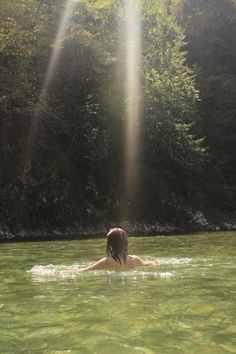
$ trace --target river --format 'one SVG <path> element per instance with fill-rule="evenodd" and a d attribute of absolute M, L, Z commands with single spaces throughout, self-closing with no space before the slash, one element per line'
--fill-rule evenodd
<path fill-rule="evenodd" d="M 95 271 L 75 273 L 71 270 L 72 266 L 79 267 L 103 257 L 105 252 L 105 238 L 83 240 L 15 243 L 1 244 L 0 275 L 0 354 L 27 353 L 53 354 L 66 353 L 116 354 L 120 353 L 171 354 L 213 354 L 236 353 L 236 231 L 163 237 L 129 237 L 129 253 L 138 255 L 146 259 L 160 258 L 161 265 L 121 272 Z"/>

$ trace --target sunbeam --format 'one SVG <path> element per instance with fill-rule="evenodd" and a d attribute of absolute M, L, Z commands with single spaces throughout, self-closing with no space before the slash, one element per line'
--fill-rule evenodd
<path fill-rule="evenodd" d="M 35 143 L 39 128 L 39 124 L 40 118 L 42 111 L 42 107 L 44 107 L 50 85 L 52 83 L 55 73 L 60 55 L 63 48 L 62 44 L 67 30 L 71 19 L 76 2 L 75 0 L 67 0 L 64 11 L 63 11 L 56 36 L 54 41 L 52 53 L 49 62 L 48 67 L 46 71 L 45 77 L 39 97 L 38 102 L 36 105 L 32 119 L 29 131 L 29 135 L 28 140 L 26 146 L 24 157 L 24 168 L 23 175 L 26 175 L 30 171 L 31 167 L 32 149 Z"/>
<path fill-rule="evenodd" d="M 140 63 L 141 41 L 141 19 L 140 21 L 141 5 L 140 0 L 127 0 L 125 4 L 126 22 L 125 20 L 126 36 L 126 52 L 125 61 L 126 83 L 126 119 L 125 136 L 126 134 L 125 178 L 126 192 L 128 199 L 132 199 L 135 195 L 137 186 L 138 170 L 138 157 L 140 126 Z"/>

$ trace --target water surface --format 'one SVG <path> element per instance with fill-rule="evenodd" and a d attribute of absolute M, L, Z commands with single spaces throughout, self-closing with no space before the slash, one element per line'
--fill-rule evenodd
<path fill-rule="evenodd" d="M 93 271 L 75 274 L 69 270 L 73 266 L 78 267 L 98 259 L 104 255 L 105 239 L 69 241 L 1 244 L 0 275 L 0 354 L 11 353 L 83 353 L 113 353 L 143 353 L 147 354 L 158 353 L 215 354 L 236 353 L 236 266 L 235 261 L 236 233 L 225 233 L 197 234 L 191 236 L 151 237 L 129 238 L 130 252 L 148 259 L 159 258 L 162 265 L 146 268 L 137 268 L 133 270 L 121 272 Z"/>

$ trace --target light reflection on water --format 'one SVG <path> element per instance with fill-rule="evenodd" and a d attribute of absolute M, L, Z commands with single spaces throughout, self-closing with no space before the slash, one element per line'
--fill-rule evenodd
<path fill-rule="evenodd" d="M 86 273 L 77 272 L 81 268 L 83 268 L 79 265 L 73 265 L 73 267 L 69 266 L 60 266 L 51 264 L 46 266 L 36 265 L 32 267 L 33 268 L 27 272 L 32 274 L 32 281 L 37 282 L 57 281 L 60 279 L 74 279 L 80 277 L 86 276 Z M 128 270 L 120 272 L 118 271 L 113 271 L 101 270 L 86 272 L 94 277 L 103 275 L 106 276 L 123 278 L 124 277 L 129 277 L 135 280 L 138 278 L 142 279 L 155 277 L 168 278 L 172 277 L 174 275 L 174 271 L 170 272 L 162 272 L 153 270 L 157 267 L 153 267 L 150 271 L 140 269 L 138 270 Z M 170 264 L 168 260 L 168 264 Z"/>
<path fill-rule="evenodd" d="M 73 264 L 73 266 L 59 265 L 50 264 L 48 265 L 35 265 L 29 270 L 27 272 L 32 274 L 32 280 L 36 282 L 57 281 L 60 279 L 74 279 L 78 277 L 85 276 L 85 274 L 78 271 L 88 264 Z M 144 279 L 145 278 L 154 277 L 169 278 L 174 275 L 174 271 L 165 271 L 159 272 L 160 265 L 154 267 L 148 267 L 149 270 L 144 270 L 142 267 L 130 270 L 122 271 L 122 272 L 102 270 L 88 272 L 94 276 L 99 276 L 102 274 L 109 276 L 118 277 L 130 277 L 134 279 L 140 278 Z M 174 267 L 184 265 L 193 262 L 191 258 L 158 258 L 162 266 L 165 265 L 171 265 Z"/>
<path fill-rule="evenodd" d="M 72 266 L 80 267 L 103 256 L 105 247 L 105 239 L 93 240 L 14 244 L 2 244 L 0 264 L 0 343 L 1 353 L 175 353 L 212 354 L 236 353 L 236 271 L 235 259 L 236 233 L 214 234 L 157 238 L 131 238 L 129 242 L 132 252 L 146 258 L 160 258 L 162 265 L 149 268 L 137 268 L 133 270 L 121 272 L 93 271 L 76 274 L 69 271 Z"/>

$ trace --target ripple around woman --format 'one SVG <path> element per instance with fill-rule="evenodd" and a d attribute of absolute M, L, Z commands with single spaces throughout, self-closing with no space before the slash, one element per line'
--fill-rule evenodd
<path fill-rule="evenodd" d="M 135 255 L 128 255 L 128 241 L 126 232 L 120 228 L 113 228 L 108 232 L 107 237 L 107 247 L 106 251 L 107 255 L 95 263 L 85 268 L 83 268 L 79 271 L 103 269 L 108 270 L 124 270 L 133 268 L 139 266 L 148 266 L 160 264 L 158 260 L 143 260 L 139 257 Z"/>

